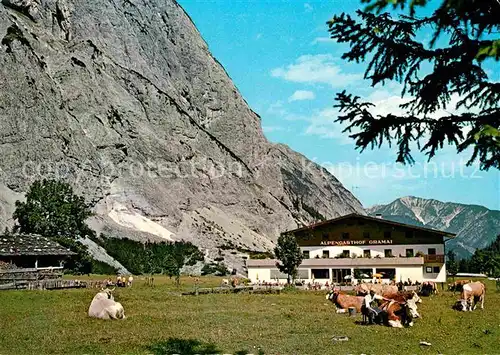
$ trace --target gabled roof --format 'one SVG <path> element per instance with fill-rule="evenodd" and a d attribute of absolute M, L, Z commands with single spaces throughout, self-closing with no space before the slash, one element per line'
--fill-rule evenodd
<path fill-rule="evenodd" d="M 75 253 L 46 237 L 34 234 L 13 234 L 11 235 L 0 235 L 0 256 L 27 256 L 50 255 L 58 255 L 62 256 L 75 255 Z"/>
<path fill-rule="evenodd" d="M 407 224 L 391 221 L 386 219 L 368 216 L 355 213 L 342 216 L 332 219 L 324 221 L 292 230 L 284 232 L 285 233 L 294 233 L 302 231 L 311 230 L 325 225 L 332 224 L 353 218 L 358 218 L 370 221 L 373 221 L 377 223 L 408 228 L 437 234 L 444 236 L 448 238 L 454 238 L 457 234 L 442 231 L 434 229 L 423 227 Z"/>

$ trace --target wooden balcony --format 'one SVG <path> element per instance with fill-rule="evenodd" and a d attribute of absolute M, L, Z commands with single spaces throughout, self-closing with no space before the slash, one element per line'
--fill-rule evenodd
<path fill-rule="evenodd" d="M 444 263 L 445 261 L 445 255 L 443 254 L 436 254 L 432 255 L 425 255 L 424 258 L 424 263 Z"/>

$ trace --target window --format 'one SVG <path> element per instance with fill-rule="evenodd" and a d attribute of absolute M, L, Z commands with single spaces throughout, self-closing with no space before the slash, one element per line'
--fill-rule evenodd
<path fill-rule="evenodd" d="M 384 252 L 384 256 L 387 257 L 392 257 L 392 249 L 385 249 Z"/>
<path fill-rule="evenodd" d="M 429 248 L 428 251 L 428 255 L 436 255 L 436 249 L 434 248 Z"/>
<path fill-rule="evenodd" d="M 310 252 L 306 250 L 304 252 L 303 250 L 303 255 L 304 259 L 309 259 L 310 257 Z"/>
<path fill-rule="evenodd" d="M 370 232 L 363 232 L 363 238 L 368 239 L 370 238 Z"/>
<path fill-rule="evenodd" d="M 342 232 L 342 239 L 345 240 L 349 239 L 349 234 L 348 232 L 344 232 L 343 234 Z"/>
<path fill-rule="evenodd" d="M 311 269 L 311 273 L 314 278 L 317 279 L 329 279 L 329 269 Z"/>
<path fill-rule="evenodd" d="M 384 238 L 386 239 L 390 239 L 391 237 L 391 231 L 385 231 L 384 234 Z"/>
<path fill-rule="evenodd" d="M 432 267 L 426 267 L 426 273 L 432 273 Z"/>
<path fill-rule="evenodd" d="M 405 233 L 405 237 L 408 238 L 413 238 L 414 234 L 413 231 L 406 231 Z"/>
<path fill-rule="evenodd" d="M 414 250 L 412 249 L 406 249 L 406 257 L 413 257 L 414 255 Z"/>
<path fill-rule="evenodd" d="M 325 258 L 330 258 L 330 251 L 328 250 L 323 250 L 322 257 Z"/>
<path fill-rule="evenodd" d="M 350 256 L 350 251 L 348 250 L 344 250 L 342 253 L 344 258 L 349 258 Z"/>
<path fill-rule="evenodd" d="M 371 253 L 370 250 L 364 250 L 363 253 L 363 257 L 365 258 L 369 258 L 371 257 Z"/>
<path fill-rule="evenodd" d="M 437 266 L 434 266 L 433 268 L 433 272 L 437 274 L 439 274 L 440 270 L 441 269 Z"/>
<path fill-rule="evenodd" d="M 369 268 L 371 269 L 360 269 L 361 277 L 361 278 L 366 279 L 371 279 L 373 276 L 373 269 Z"/>
<path fill-rule="evenodd" d="M 392 268 L 387 268 L 389 269 L 383 268 L 377 268 L 375 272 L 382 275 L 382 279 L 388 279 L 392 280 L 394 279 L 396 274 L 396 270 Z"/>

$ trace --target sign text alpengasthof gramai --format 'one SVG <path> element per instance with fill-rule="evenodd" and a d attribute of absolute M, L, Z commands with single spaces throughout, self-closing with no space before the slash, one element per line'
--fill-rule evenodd
<path fill-rule="evenodd" d="M 384 245 L 393 244 L 393 240 L 343 240 L 339 241 L 335 240 L 331 241 L 321 241 L 319 245 L 339 246 L 363 245 L 380 245 L 380 244 Z"/>

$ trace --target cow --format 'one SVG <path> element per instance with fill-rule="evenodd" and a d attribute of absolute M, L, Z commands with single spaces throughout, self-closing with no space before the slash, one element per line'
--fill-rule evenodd
<path fill-rule="evenodd" d="M 393 300 L 384 302 L 380 307 L 381 311 L 379 316 L 384 322 L 387 326 L 401 328 L 405 326 L 413 326 L 413 320 L 420 317 L 416 309 L 416 303 L 411 299 L 404 302 L 398 302 Z"/>
<path fill-rule="evenodd" d="M 484 305 L 485 291 L 486 290 L 485 285 L 481 282 L 478 281 L 466 284 L 462 287 L 461 299 L 456 302 L 453 308 L 460 311 L 473 311 L 476 307 L 477 303 L 481 302 L 481 309 L 484 309 Z"/>
<path fill-rule="evenodd" d="M 90 317 L 108 320 L 111 319 L 125 319 L 124 309 L 122 305 L 114 300 L 112 293 L 114 289 L 111 290 L 107 288 L 102 290 L 95 295 L 89 307 L 88 313 L 89 317 Z"/>
<path fill-rule="evenodd" d="M 404 302 L 408 300 L 412 300 L 416 303 L 422 303 L 422 300 L 415 291 L 399 291 L 395 293 L 393 292 L 385 292 L 381 295 L 385 298 L 395 300 L 400 302 Z"/>
<path fill-rule="evenodd" d="M 432 294 L 438 294 L 437 286 L 436 283 L 435 283 L 431 281 L 426 281 L 422 283 L 419 294 L 423 296 L 428 296 Z"/>
<path fill-rule="evenodd" d="M 354 307 L 357 312 L 361 312 L 362 307 L 364 298 L 360 296 L 354 296 L 345 294 L 338 291 L 331 291 L 326 295 L 326 299 L 334 303 L 337 308 L 337 313 L 345 313 L 349 307 Z"/>
<path fill-rule="evenodd" d="M 364 283 L 360 283 L 355 287 L 355 291 L 357 295 L 362 296 L 364 296 L 370 292 L 370 290 L 374 290 L 376 294 L 381 295 L 386 292 L 389 293 L 397 293 L 399 288 L 395 285 L 380 284 Z"/>
<path fill-rule="evenodd" d="M 457 291 L 461 292 L 464 285 L 468 283 L 472 283 L 472 280 L 458 280 L 450 284 L 448 284 L 448 290 L 453 292 Z"/>

